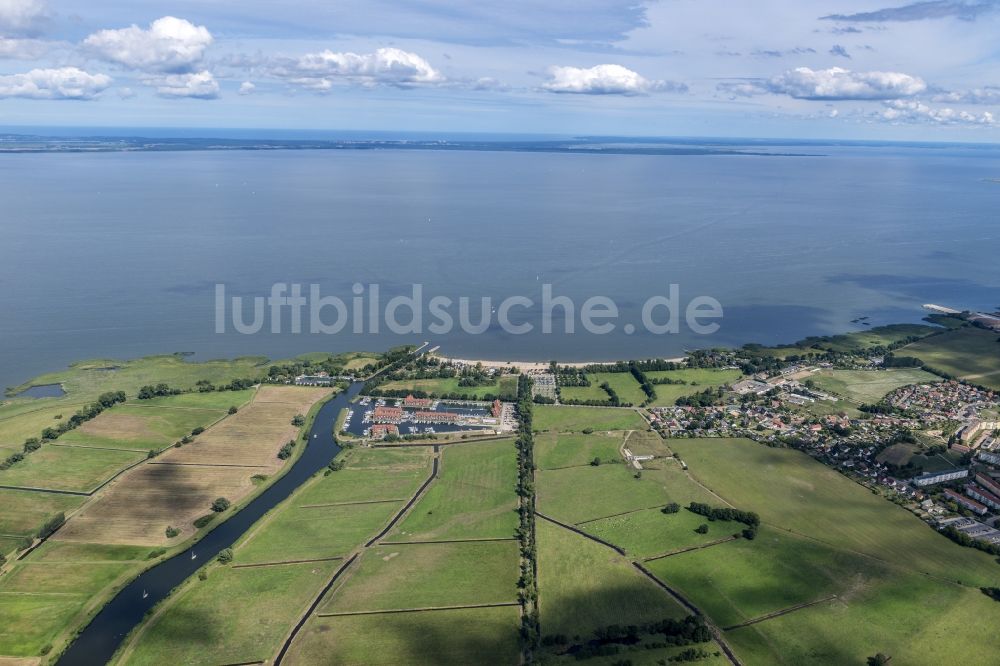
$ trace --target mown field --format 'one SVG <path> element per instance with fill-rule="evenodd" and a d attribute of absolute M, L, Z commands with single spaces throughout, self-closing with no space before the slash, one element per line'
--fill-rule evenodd
<path fill-rule="evenodd" d="M 596 458 L 606 463 L 610 463 L 621 458 L 619 451 L 623 438 L 622 433 L 612 433 L 603 432 L 591 434 L 555 433 L 540 434 L 536 437 L 534 453 L 536 466 L 540 469 L 553 469 L 567 467 L 588 465 Z"/>
<path fill-rule="evenodd" d="M 605 431 L 639 429 L 648 430 L 648 425 L 635 410 L 623 408 L 540 405 L 535 407 L 533 414 L 533 428 L 537 431 L 568 432 L 580 432 L 586 430 Z"/>
<path fill-rule="evenodd" d="M 498 396 L 506 400 L 512 400 L 516 397 L 517 385 L 517 376 L 508 375 L 499 378 L 492 383 L 479 386 L 459 386 L 459 378 L 410 379 L 389 381 L 381 385 L 379 389 L 398 391 L 422 391 L 429 395 L 437 397 L 450 394 L 458 394 L 467 395 L 476 399 L 484 399 L 488 396 Z"/>
<path fill-rule="evenodd" d="M 443 448 L 438 478 L 388 538 L 393 541 L 412 541 L 481 538 L 511 538 L 517 525 L 516 498 L 513 492 L 516 482 L 516 453 L 512 439 L 447 446 Z"/>
<path fill-rule="evenodd" d="M 906 346 L 896 352 L 900 356 L 913 356 L 921 359 L 926 365 L 945 372 L 957 378 L 963 379 L 995 389 L 1000 389 L 1000 344 L 997 333 L 971 327 L 960 328 L 921 340 Z"/>
<path fill-rule="evenodd" d="M 676 381 L 681 381 L 685 384 L 655 384 L 654 389 L 658 397 L 652 404 L 656 406 L 670 406 L 675 404 L 677 398 L 693 395 L 706 389 L 736 382 L 741 378 L 742 374 L 739 369 L 690 368 L 670 371 L 653 371 L 645 373 L 650 380 L 667 378 Z"/>
<path fill-rule="evenodd" d="M 955 663 L 987 664 L 1000 643 L 1000 636 L 982 634 L 970 618 L 979 615 L 979 625 L 1000 620 L 1000 608 L 977 589 L 1000 584 L 1000 566 L 989 555 L 953 544 L 906 511 L 874 495 L 834 471 L 793 450 L 773 449 L 745 440 L 699 439 L 670 441 L 670 445 L 682 455 L 694 477 L 736 507 L 757 512 L 764 523 L 754 541 L 741 539 L 648 562 L 649 569 L 685 594 L 726 630 L 727 638 L 747 664 L 860 663 L 879 650 L 906 664 Z M 779 610 L 816 601 L 820 603 L 740 628 L 734 626 Z"/>
<path fill-rule="evenodd" d="M 208 564 L 206 580 L 190 579 L 132 638 L 115 662 L 121 664 L 150 664 L 168 661 L 187 664 L 241 663 L 273 660 L 284 637 L 351 554 L 361 554 L 325 597 L 294 642 L 287 659 L 291 663 L 421 663 L 469 664 L 488 659 L 512 664 L 518 660 L 518 607 L 513 606 L 330 617 L 326 614 L 463 605 L 509 604 L 517 600 L 518 550 L 516 541 L 401 544 L 385 543 L 363 546 L 399 512 L 431 472 L 432 447 L 401 449 L 348 449 L 342 453 L 345 469 L 311 480 L 254 526 L 235 547 L 232 564 Z M 480 527 L 495 525 L 497 509 L 513 509 L 515 452 L 509 440 L 489 443 L 456 445 L 443 450 L 442 474 L 410 515 L 441 506 L 441 524 L 427 529 L 465 530 L 478 535 Z M 467 500 L 481 496 L 487 499 L 473 506 Z M 210 618 L 222 614 L 226 618 L 216 623 Z M 233 613 L 234 608 L 253 609 L 249 612 Z M 317 561 L 292 564 L 287 562 L 304 559 Z"/>
<path fill-rule="evenodd" d="M 139 563 L 145 561 L 150 549 L 86 544 L 58 544 L 50 542 L 38 548 L 27 560 L 15 564 L 8 573 L 0 578 L 0 655 L 29 657 L 38 656 L 45 646 L 53 644 L 66 627 L 79 622 L 101 602 L 103 592 L 113 585 L 124 583 Z"/>
<path fill-rule="evenodd" d="M 883 370 L 821 370 L 810 374 L 806 379 L 811 381 L 820 390 L 836 394 L 856 402 L 865 403 L 875 403 L 891 392 L 903 386 L 936 382 L 942 380 L 937 376 L 917 368 L 898 368 Z"/>
<path fill-rule="evenodd" d="M 647 623 L 668 618 L 679 618 L 687 615 L 683 608 L 631 565 L 630 561 L 606 547 L 544 520 L 539 520 L 536 525 L 538 544 L 538 580 L 540 619 L 543 635 L 563 635 L 572 640 L 587 639 L 597 630 L 608 626 Z"/>
<path fill-rule="evenodd" d="M 90 492 L 123 469 L 146 458 L 145 452 L 100 449 L 48 444 L 29 455 L 25 459 L 6 470 L 0 472 L 0 484 L 11 486 L 30 487 L 81 492 Z"/>

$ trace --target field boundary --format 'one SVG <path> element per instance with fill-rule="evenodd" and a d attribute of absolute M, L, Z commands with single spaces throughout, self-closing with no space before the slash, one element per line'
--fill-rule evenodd
<path fill-rule="evenodd" d="M 685 553 L 704 549 L 739 539 L 739 536 L 733 535 L 703 544 L 688 547 L 642 559 L 643 562 L 649 562 L 658 560 Z"/>
<path fill-rule="evenodd" d="M 324 618 L 335 617 L 370 615 L 387 614 L 396 614 L 416 612 L 422 612 L 456 610 L 487 608 L 494 608 L 520 606 L 520 602 L 514 601 L 510 602 L 499 602 L 445 606 L 418 607 L 414 608 L 358 611 L 347 611 L 331 613 L 316 613 L 315 616 Z"/>
<path fill-rule="evenodd" d="M 405 502 L 407 498 L 397 498 L 395 499 L 369 500 L 363 501 L 339 502 L 299 505 L 297 508 L 301 508 L 305 509 L 312 508 L 321 508 L 341 506 L 363 505 L 384 503 Z"/>
<path fill-rule="evenodd" d="M 684 596 L 654 574 L 639 562 L 633 561 L 633 566 L 658 586 L 665 591 L 676 601 L 695 615 L 703 618 L 713 637 L 733 666 L 743 666 L 741 661 L 723 637 L 722 632 L 706 615 Z"/>
<path fill-rule="evenodd" d="M 275 666 L 280 665 L 293 641 L 299 632 L 308 620 L 313 614 L 328 592 L 334 585 L 341 576 L 359 557 L 359 553 L 355 553 L 345 562 L 336 571 L 328 582 L 322 589 L 293 628 L 287 637 L 277 655 L 274 662 Z"/>
<path fill-rule="evenodd" d="M 559 521 L 543 514 L 536 510 L 535 515 L 547 521 L 569 530 L 586 538 L 612 549 L 622 556 L 626 556 L 625 552 L 622 548 L 600 538 L 585 532 L 571 525 Z"/>
<path fill-rule="evenodd" d="M 454 544 L 463 543 L 478 543 L 501 542 L 517 541 L 517 537 L 483 537 L 479 538 L 456 539 L 440 540 L 430 540 L 404 541 L 381 541 L 378 545 L 399 545 L 403 546 L 410 545 Z"/>
<path fill-rule="evenodd" d="M 387 534 L 408 512 L 422 496 L 430 484 L 438 477 L 440 462 L 439 447 L 434 447 L 435 456 L 432 463 L 432 470 L 430 475 L 423 483 L 416 492 L 404 506 L 398 511 L 380 533 L 364 544 L 364 548 L 369 548 Z"/>
<path fill-rule="evenodd" d="M 812 601 L 801 603 L 782 609 L 733 625 L 721 628 L 724 631 L 729 631 L 744 627 L 750 626 L 764 621 L 813 606 L 828 602 L 839 598 L 837 594 L 831 594 L 826 597 Z"/>
<path fill-rule="evenodd" d="M 574 523 L 574 525 L 578 526 L 607 519 L 617 517 L 628 515 L 634 513 L 655 509 L 659 509 L 666 505 L 660 504 L 658 505 L 640 508 L 609 515 L 603 516 Z"/>
<path fill-rule="evenodd" d="M 231 569 L 241 569 L 300 564 L 321 562 L 343 560 L 345 556 L 332 556 L 334 557 L 317 558 L 296 560 L 278 561 L 258 563 L 236 564 L 232 565 Z"/>

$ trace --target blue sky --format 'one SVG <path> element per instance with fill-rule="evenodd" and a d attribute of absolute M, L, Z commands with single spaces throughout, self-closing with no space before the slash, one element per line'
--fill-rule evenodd
<path fill-rule="evenodd" d="M 500 4 L 459 0 L 340 0 L 331 3 L 248 0 L 88 0 L 0 0 L 0 125 L 143 127 L 155 126 L 635 135 L 805 137 L 1000 142 L 1000 0 L 842 0 L 836 1 L 740 0 L 508 0 Z"/>

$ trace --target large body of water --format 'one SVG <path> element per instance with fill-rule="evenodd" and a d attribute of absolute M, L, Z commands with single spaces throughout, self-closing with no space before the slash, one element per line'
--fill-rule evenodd
<path fill-rule="evenodd" d="M 759 341 L 765 344 L 860 328 L 850 320 L 869 315 L 873 324 L 921 319 L 921 303 L 934 302 L 968 309 L 1000 306 L 1000 182 L 1000 148 L 815 146 L 797 149 L 817 156 L 611 155 L 526 152 L 361 150 L 0 154 L 0 385 L 14 385 L 82 358 L 125 358 L 154 353 L 195 352 L 195 360 L 257 353 L 276 358 L 317 350 L 381 349 L 397 343 L 429 340 L 451 355 L 512 359 L 573 360 L 675 355 L 686 348 Z M 621 308 L 621 321 L 636 321 L 644 300 L 678 283 L 682 302 L 700 294 L 717 298 L 726 310 L 721 329 L 713 336 L 633 334 L 512 335 L 494 327 L 483 335 L 320 335 L 215 333 L 215 284 L 224 283 L 230 295 L 264 295 L 279 282 L 319 283 L 324 293 L 350 299 L 352 283 L 379 283 L 386 297 L 421 282 L 426 296 L 540 296 L 541 284 L 552 283 L 557 296 L 611 296 Z"/>

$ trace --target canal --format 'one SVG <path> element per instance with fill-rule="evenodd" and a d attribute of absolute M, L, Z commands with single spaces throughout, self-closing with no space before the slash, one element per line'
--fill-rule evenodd
<path fill-rule="evenodd" d="M 91 666 L 108 662 L 128 634 L 153 606 L 168 596 L 171 591 L 224 549 L 231 546 L 258 520 L 272 508 L 292 494 L 296 489 L 329 463 L 340 450 L 333 436 L 336 419 L 339 413 L 362 388 L 362 383 L 356 382 L 320 407 L 309 434 L 305 450 L 291 468 L 278 480 L 227 520 L 210 531 L 195 545 L 146 571 L 120 591 L 93 619 L 58 660 L 59 666 Z"/>

